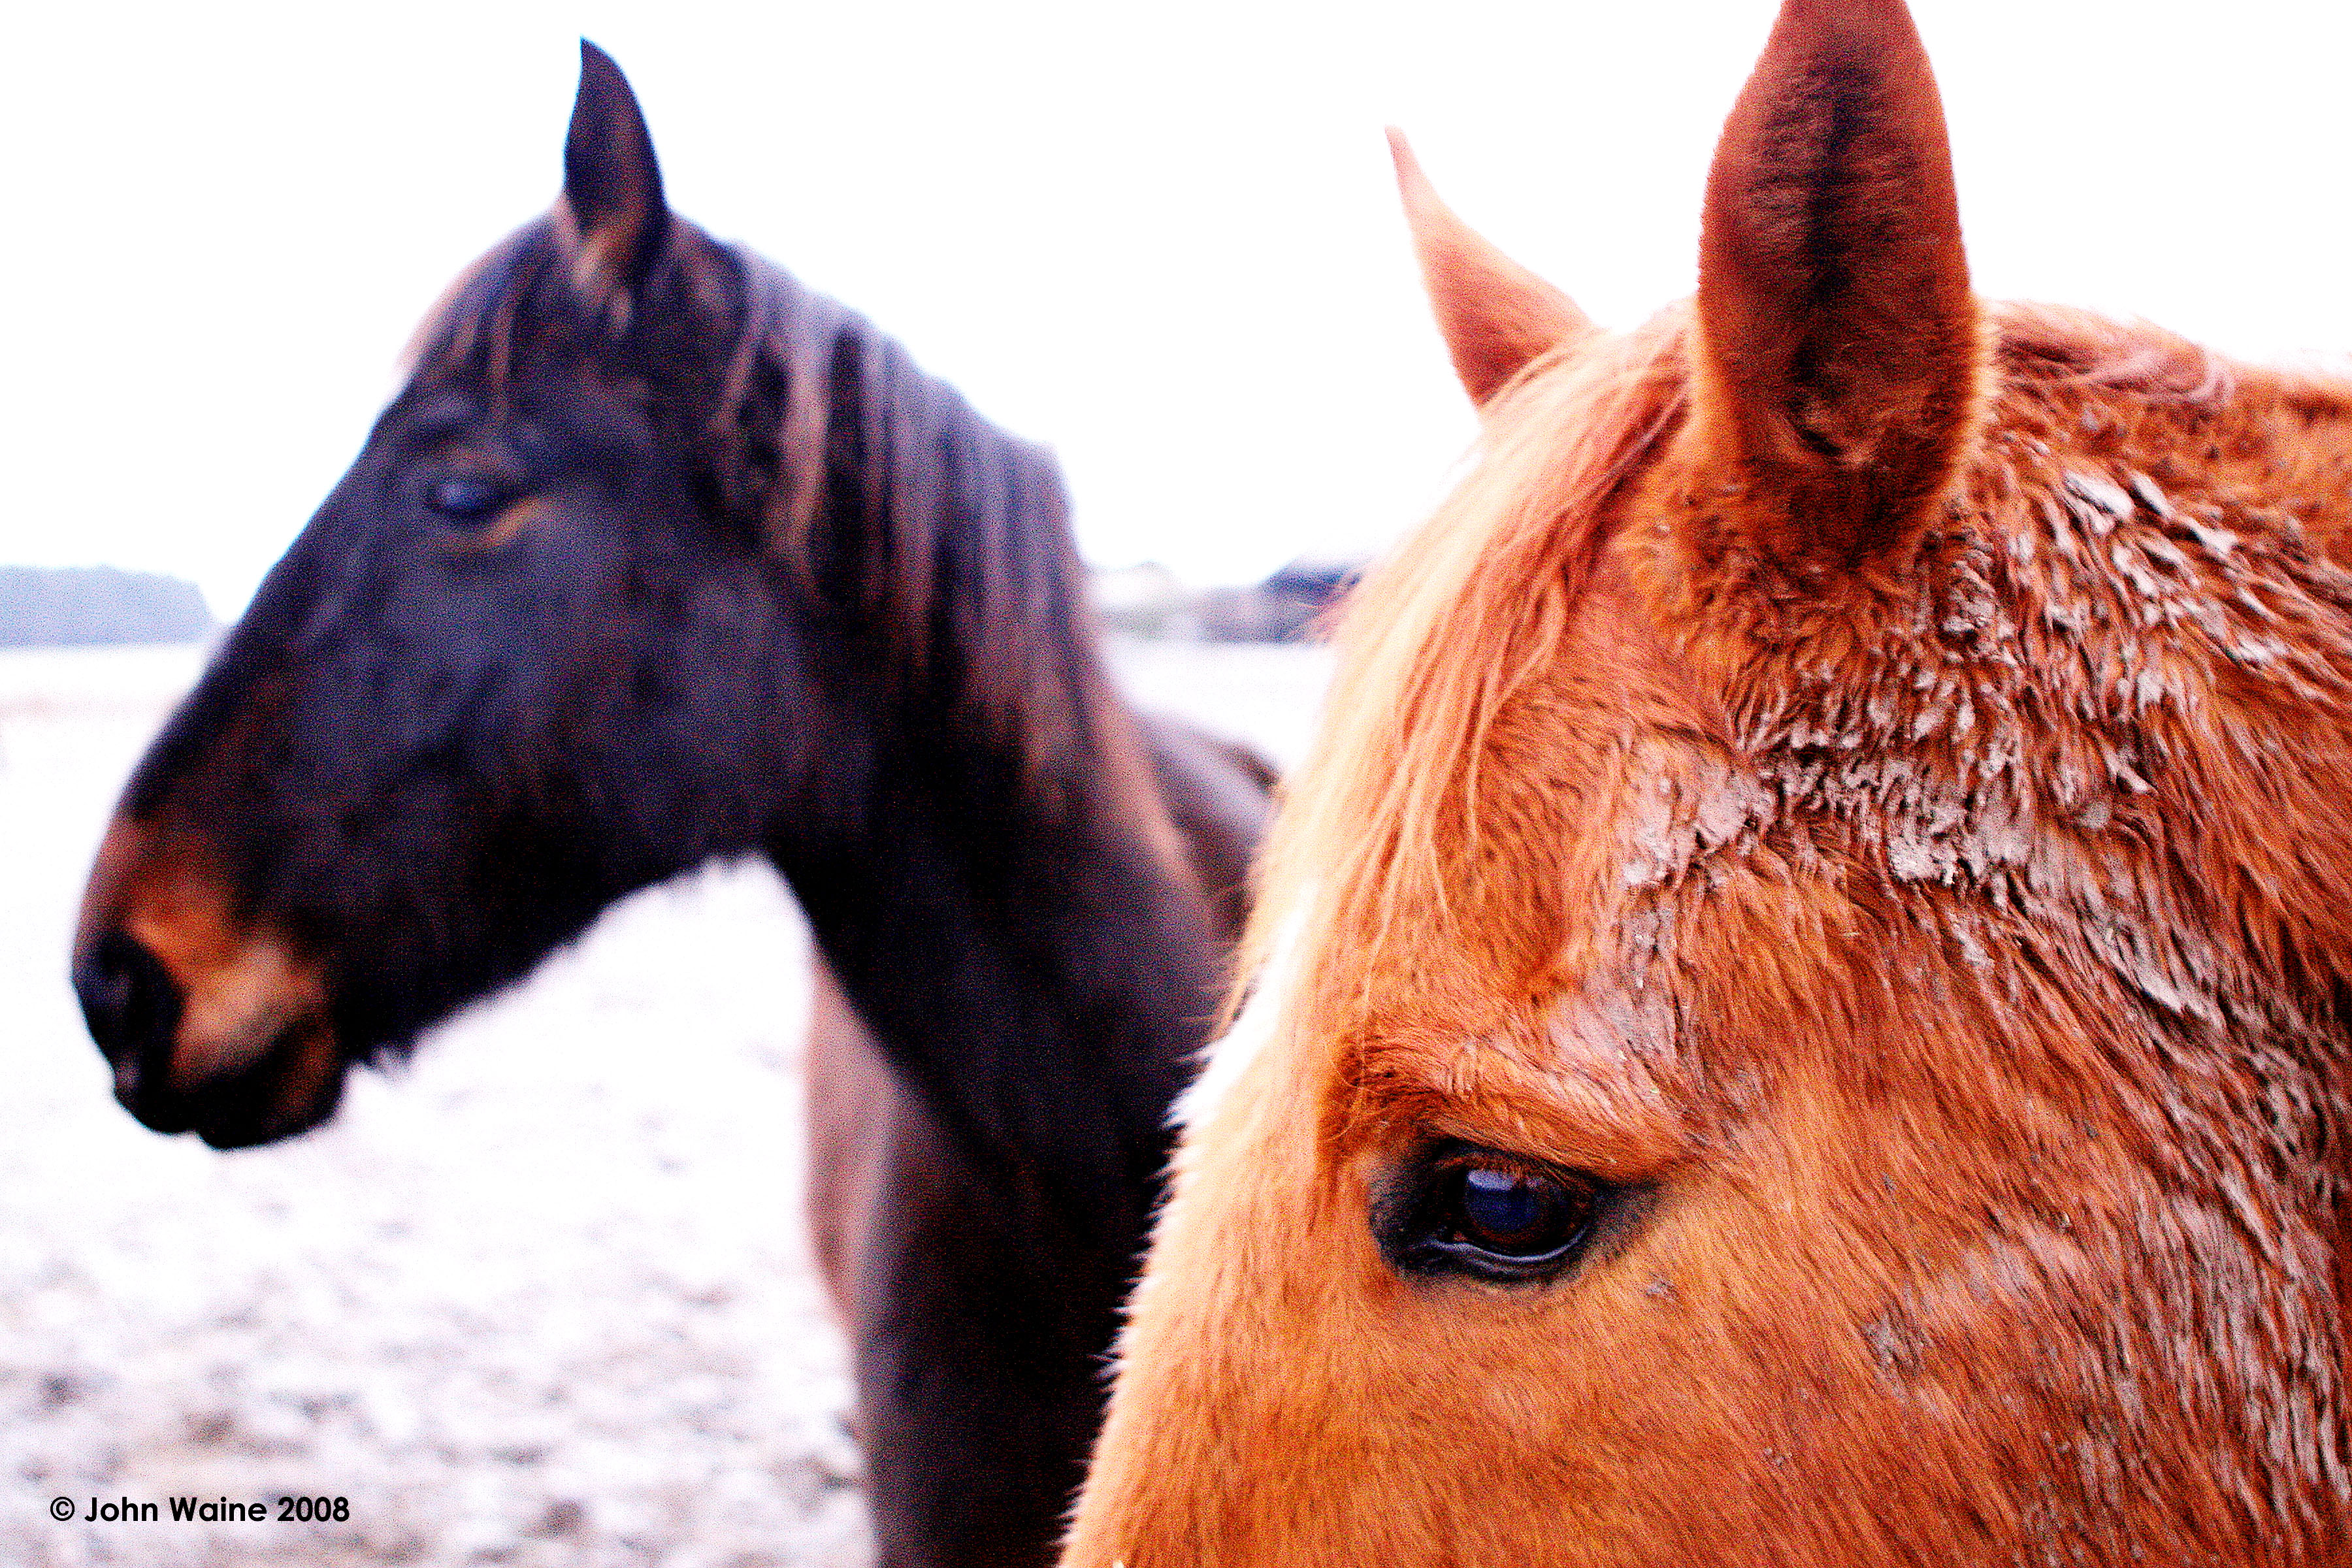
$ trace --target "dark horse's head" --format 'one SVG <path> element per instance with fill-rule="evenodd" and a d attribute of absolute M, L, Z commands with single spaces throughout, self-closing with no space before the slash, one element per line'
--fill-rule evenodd
<path fill-rule="evenodd" d="M 610 59 L 585 44 L 560 202 L 465 275 L 419 335 L 413 375 L 131 778 L 92 872 L 76 936 L 73 979 L 123 1104 L 150 1127 L 236 1147 L 298 1133 L 332 1112 L 349 1064 L 404 1045 L 459 1005 L 520 975 L 619 896 L 710 858 L 766 844 L 818 755 L 832 776 L 860 766 L 862 731 L 827 720 L 819 691 L 922 662 L 908 651 L 810 635 L 827 616 L 919 626 L 921 608 L 877 616 L 872 558 L 909 549 L 863 526 L 886 441 L 926 453 L 928 483 L 988 515 L 1060 503 L 1050 459 L 1000 437 L 982 475 L 951 460 L 979 420 L 858 319 L 668 213 L 646 124 Z"/>

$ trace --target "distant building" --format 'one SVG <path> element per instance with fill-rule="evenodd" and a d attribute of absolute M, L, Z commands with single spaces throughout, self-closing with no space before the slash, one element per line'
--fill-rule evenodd
<path fill-rule="evenodd" d="M 1247 640 L 1313 640 L 1328 634 L 1329 615 L 1361 578 L 1368 563 L 1363 559 L 1299 558 L 1276 570 L 1253 591 L 1258 602 L 1259 635 Z"/>
<path fill-rule="evenodd" d="M 217 626 L 196 586 L 178 578 L 102 566 L 63 568 L 0 566 L 0 647 L 193 642 L 210 637 Z"/>
<path fill-rule="evenodd" d="M 1199 639 L 1200 631 L 1196 609 L 1197 597 L 1171 569 L 1155 561 L 1130 567 L 1097 570 L 1091 574 L 1091 594 L 1098 620 L 1107 629 L 1146 639 L 1183 641 Z"/>
<path fill-rule="evenodd" d="M 1309 640 L 1322 634 L 1328 613 L 1362 575 L 1362 561 L 1300 559 L 1284 566 L 1256 585 L 1190 589 L 1166 566 L 1155 563 L 1094 573 L 1093 592 L 1098 618 L 1108 629 L 1138 637 L 1178 641 L 1271 642 Z"/>

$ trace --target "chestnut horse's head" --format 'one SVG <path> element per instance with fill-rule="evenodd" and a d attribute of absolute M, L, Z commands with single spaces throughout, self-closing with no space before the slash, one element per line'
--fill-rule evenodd
<path fill-rule="evenodd" d="M 880 425 L 921 464 L 926 495 L 955 498 L 979 480 L 939 467 L 976 417 L 858 318 L 670 214 L 643 117 L 613 62 L 585 45 L 560 203 L 465 275 L 418 335 L 413 375 L 131 779 L 91 876 L 76 941 L 74 979 L 121 1101 L 150 1126 L 236 1146 L 299 1132 L 333 1110 L 348 1062 L 404 1046 L 424 1026 L 525 971 L 620 895 L 718 855 L 759 847 L 821 755 L 827 776 L 855 775 L 864 735 L 817 687 L 882 689 L 906 661 L 811 629 L 877 608 L 860 574 L 912 548 L 906 540 L 856 533 L 900 486 Z M 1058 493 L 1048 459 L 997 437 L 1005 452 L 988 494 Z"/>
<path fill-rule="evenodd" d="M 2345 1007 L 2352 960 L 2352 385 L 2226 364 L 2153 330 L 1976 300 L 1968 286 L 1939 103 L 1915 31 L 1895 0 L 1790 0 L 1716 155 L 1695 304 L 1612 337 L 1459 226 L 1400 158 L 1429 280 L 1461 375 L 1485 410 L 1479 465 L 1351 610 L 1325 733 L 1276 831 L 1246 1005 L 1203 1079 L 1066 1562 L 1079 1568 L 1360 1563 L 1428 1565 L 2341 1561 L 2352 1512 L 2352 1417 L 2342 1305 L 2352 1187 Z"/>

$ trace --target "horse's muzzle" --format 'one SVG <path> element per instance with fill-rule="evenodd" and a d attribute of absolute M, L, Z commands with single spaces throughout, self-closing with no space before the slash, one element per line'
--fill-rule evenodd
<path fill-rule="evenodd" d="M 140 940 L 118 929 L 107 931 L 75 958 L 73 979 L 91 1035 L 113 1071 L 115 1099 L 147 1128 L 163 1134 L 194 1131 L 215 1148 L 247 1147 L 294 1136 L 327 1119 L 339 1102 L 344 1066 L 322 1012 L 307 1007 L 271 1020 L 257 1045 L 193 1080 L 182 1048 L 187 994 L 163 963 Z"/>
<path fill-rule="evenodd" d="M 99 856 L 78 928 L 72 979 L 91 1034 L 113 1072 L 115 1098 L 142 1123 L 160 1133 L 196 1132 L 217 1148 L 246 1146 L 295 1135 L 324 1120 L 339 1102 L 345 1065 L 331 1019 L 319 967 L 272 927 L 232 917 L 215 879 L 203 874 L 201 861 L 184 853 L 160 853 L 143 826 L 119 817 Z"/>
<path fill-rule="evenodd" d="M 208 1067 L 191 1067 L 206 1054 L 187 1050 L 188 994 L 163 963 L 135 936 L 112 928 L 76 955 L 73 979 L 91 1035 L 113 1071 L 115 1099 L 142 1124 L 159 1133 L 197 1132 L 207 1143 L 223 1150 L 275 1142 L 309 1130 L 331 1115 L 339 1102 L 345 1066 L 322 1008 L 307 1005 L 258 1017 L 254 1040 L 234 1055 L 214 1056 Z"/>
<path fill-rule="evenodd" d="M 156 1131 L 186 1131 L 186 1125 L 164 1127 L 157 1119 L 156 1091 L 169 1089 L 171 1053 L 183 1012 L 183 994 L 165 969 L 144 946 L 121 930 L 110 930 L 76 956 L 72 980 L 89 1030 L 114 1073 L 114 1096 L 121 1105 Z"/>

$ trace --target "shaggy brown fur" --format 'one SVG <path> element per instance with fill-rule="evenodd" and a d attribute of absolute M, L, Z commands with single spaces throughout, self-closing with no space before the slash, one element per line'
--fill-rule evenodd
<path fill-rule="evenodd" d="M 1276 963 L 1250 1008 L 1265 1041 L 1222 1100 L 1199 1107 L 1124 1345 L 1124 1363 L 1067 1564 L 2326 1563 L 2352 1547 L 2346 1357 L 2347 866 L 2352 866 L 2352 385 L 2224 363 L 2162 333 L 2041 307 L 1981 308 L 1967 291 L 1934 88 L 1899 5 L 1791 0 L 1717 154 L 1699 299 L 1630 335 L 1568 345 L 1522 368 L 1488 407 L 1478 469 L 1354 607 L 1327 730 L 1277 828 L 1253 951 Z M 1442 1147 L 1602 1194 L 1581 1249 L 1545 1277 L 1507 1283 L 1401 1269 L 1381 1232 L 1383 1200 Z"/>

